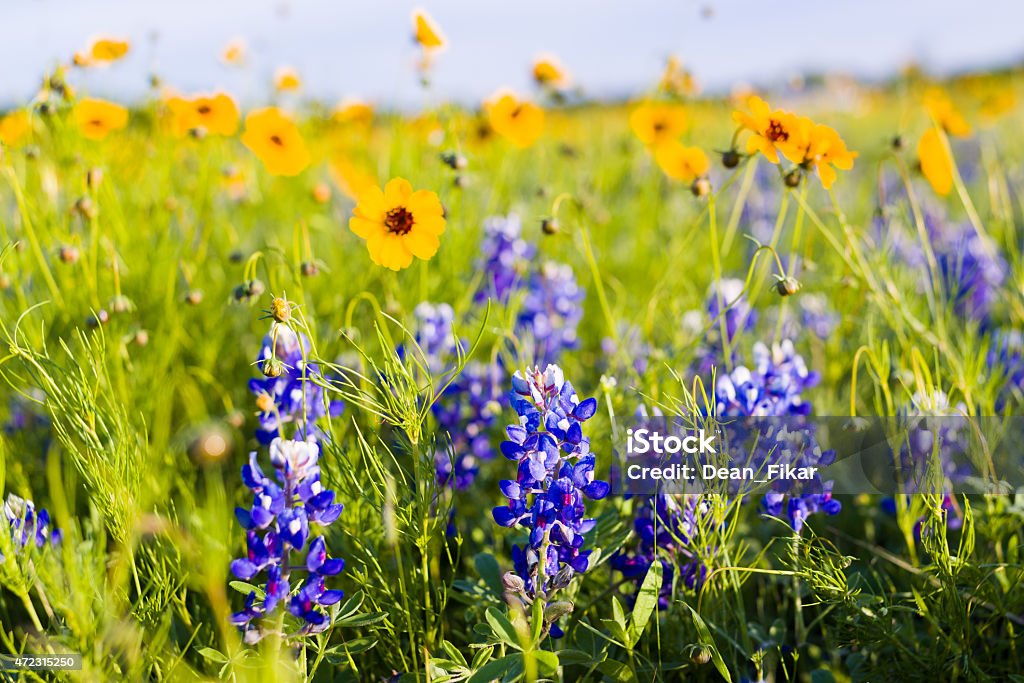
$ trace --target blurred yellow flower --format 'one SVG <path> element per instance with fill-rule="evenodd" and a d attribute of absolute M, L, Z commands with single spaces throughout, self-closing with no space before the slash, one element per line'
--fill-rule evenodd
<path fill-rule="evenodd" d="M 971 134 L 971 127 L 944 92 L 938 88 L 932 88 L 925 94 L 924 103 L 929 115 L 937 125 L 941 126 L 947 134 L 959 137 L 964 137 Z"/>
<path fill-rule="evenodd" d="M 734 111 L 733 118 L 742 128 L 752 133 L 747 142 L 747 154 L 760 152 L 773 163 L 778 164 L 780 151 L 788 158 L 795 161 L 794 157 L 799 158 L 799 154 L 794 151 L 793 146 L 796 140 L 791 140 L 798 123 L 797 117 L 782 110 L 772 110 L 766 101 L 755 95 L 750 95 L 745 102 L 750 112 Z"/>
<path fill-rule="evenodd" d="M 100 37 L 92 40 L 87 48 L 83 51 L 75 53 L 73 61 L 76 66 L 88 67 L 109 64 L 123 58 L 128 52 L 131 44 L 127 40 L 108 37 Z"/>
<path fill-rule="evenodd" d="M 571 79 L 567 70 L 561 64 L 557 58 L 551 55 L 541 55 L 535 59 L 532 69 L 532 75 L 534 80 L 538 85 L 555 89 L 562 89 L 568 87 Z"/>
<path fill-rule="evenodd" d="M 700 90 L 690 71 L 684 68 L 682 63 L 676 55 L 670 55 L 667 61 L 666 66 L 658 85 L 659 90 L 677 96 L 693 96 L 699 94 Z"/>
<path fill-rule="evenodd" d="M 245 63 L 247 49 L 245 42 L 241 39 L 237 38 L 230 41 L 224 48 L 221 55 L 221 60 L 226 64 L 234 66 L 239 66 Z"/>
<path fill-rule="evenodd" d="M 415 41 L 423 48 L 429 50 L 440 50 L 447 46 L 447 40 L 434 20 L 423 9 L 415 9 L 412 14 Z"/>
<path fill-rule="evenodd" d="M 643 104 L 634 109 L 630 115 L 630 126 L 636 136 L 648 147 L 653 147 L 669 141 L 675 140 L 685 131 L 688 121 L 686 109 L 680 105 L 659 103 Z"/>
<path fill-rule="evenodd" d="M 274 86 L 277 91 L 282 92 L 287 92 L 299 90 L 303 84 L 298 74 L 292 67 L 285 66 L 277 69 L 274 76 Z"/>
<path fill-rule="evenodd" d="M 335 107 L 332 118 L 335 122 L 343 124 L 355 123 L 367 125 L 372 122 L 374 111 L 373 106 L 362 100 L 351 98 L 342 101 Z"/>
<path fill-rule="evenodd" d="M 376 264 L 398 271 L 411 265 L 414 256 L 427 261 L 434 256 L 440 245 L 439 237 L 445 230 L 444 210 L 436 194 L 427 190 L 413 191 L 411 184 L 403 178 L 396 178 L 389 181 L 383 190 L 375 186 L 362 193 L 349 223 L 350 230 L 361 238 L 366 240 L 371 259 Z"/>
<path fill-rule="evenodd" d="M 699 147 L 687 147 L 675 140 L 671 140 L 658 144 L 653 150 L 655 160 L 664 173 L 671 178 L 685 182 L 691 182 L 698 178 L 706 175 L 710 167 L 710 163 L 706 154 Z"/>
<path fill-rule="evenodd" d="M 294 121 L 275 107 L 268 107 L 253 111 L 245 117 L 245 130 L 241 137 L 242 143 L 261 159 L 267 171 L 272 175 L 293 176 L 299 174 L 310 163 L 310 156 L 305 143 Z"/>
<path fill-rule="evenodd" d="M 172 96 L 166 101 L 173 115 L 173 130 L 176 135 L 183 136 L 196 129 L 202 129 L 206 134 L 225 136 L 232 136 L 237 132 L 239 120 L 239 110 L 234 100 L 224 92 L 207 95 L 198 95 L 191 98 Z"/>
<path fill-rule="evenodd" d="M 368 171 L 355 165 L 344 155 L 338 154 L 330 159 L 328 166 L 331 177 L 342 193 L 352 200 L 356 200 L 368 190 L 377 186 L 377 179 Z"/>
<path fill-rule="evenodd" d="M 511 91 L 501 90 L 485 102 L 484 106 L 490 124 L 494 131 L 507 139 L 518 148 L 524 149 L 533 145 L 544 131 L 544 111 L 534 103 L 520 99 Z"/>
<path fill-rule="evenodd" d="M 102 140 L 112 131 L 122 129 L 127 125 L 129 114 L 127 109 L 119 105 L 103 100 L 91 98 L 86 98 L 77 102 L 72 113 L 73 118 L 84 137 L 94 140 Z"/>
<path fill-rule="evenodd" d="M 925 132 L 920 139 L 917 148 L 917 153 L 922 173 L 937 194 L 944 196 L 949 194 L 953 186 L 953 160 L 938 128 L 931 126 Z"/>
<path fill-rule="evenodd" d="M 30 120 L 27 112 L 23 110 L 19 110 L 10 113 L 4 116 L 0 117 L 0 143 L 9 147 L 15 147 L 25 138 L 30 131 Z"/>
<path fill-rule="evenodd" d="M 1009 87 L 1004 84 L 1001 88 L 994 89 L 983 96 L 979 113 L 984 118 L 988 121 L 992 121 L 1001 117 L 1011 112 L 1016 108 L 1017 102 L 1016 93 Z"/>
<path fill-rule="evenodd" d="M 836 169 L 851 170 L 858 154 L 849 150 L 836 130 L 826 125 L 816 123 L 808 117 L 794 117 L 795 122 L 786 151 L 793 155 L 786 157 L 809 171 L 816 171 L 824 188 L 829 190 L 837 178 Z"/>

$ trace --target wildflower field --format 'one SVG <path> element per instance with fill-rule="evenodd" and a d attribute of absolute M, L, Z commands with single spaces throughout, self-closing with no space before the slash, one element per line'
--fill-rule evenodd
<path fill-rule="evenodd" d="M 1015 436 L 1024 395 L 1024 204 L 1019 70 L 936 79 L 913 69 L 880 84 L 831 77 L 771 92 L 701 95 L 692 76 L 675 58 L 631 101 L 593 102 L 553 56 L 537 59 L 532 93 L 500 90 L 478 107 L 450 103 L 430 86 L 447 39 L 426 13 L 413 15 L 425 105 L 409 112 L 352 100 L 332 108 L 301 97 L 302 73 L 282 68 L 261 104 L 244 104 L 225 91 L 183 92 L 156 80 L 146 101 L 118 103 L 91 95 L 78 81 L 132 52 L 117 38 L 98 39 L 45 75 L 36 98 L 0 114 L 0 654 L 82 655 L 75 670 L 0 672 L 19 680 L 826 681 L 1024 681 L 1023 483 Z M 750 459 L 818 469 L 805 484 L 631 490 L 625 478 L 627 435 L 651 425 L 718 434 L 741 428 L 761 434 Z M 837 456 L 824 442 L 886 418 L 910 426 L 910 439 L 886 444 L 887 457 L 934 474 L 914 489 L 857 488 L 829 470 Z M 244 44 L 232 44 L 221 58 L 244 69 Z M 762 432 L 765 418 L 787 420 L 784 432 Z M 959 444 L 969 468 L 947 456 Z M 1002 457 L 1005 470 L 977 466 Z"/>

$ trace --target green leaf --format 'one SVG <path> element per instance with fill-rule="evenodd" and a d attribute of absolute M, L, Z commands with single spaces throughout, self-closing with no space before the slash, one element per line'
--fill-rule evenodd
<path fill-rule="evenodd" d="M 709 629 L 704 621 L 696 611 L 688 604 L 684 602 L 682 604 L 690 611 L 693 623 L 698 634 L 698 638 L 700 643 L 708 648 L 711 654 L 712 662 L 717 670 L 728 683 L 732 681 L 731 676 L 717 647 Z"/>
<path fill-rule="evenodd" d="M 640 639 L 652 615 L 657 609 L 662 582 L 662 575 L 663 569 L 661 561 L 655 558 L 649 569 L 638 593 L 631 618 L 630 637 L 630 646 L 635 645 Z"/>
<path fill-rule="evenodd" d="M 450 641 L 444 640 L 441 647 L 445 654 L 454 661 L 459 663 L 463 666 L 469 666 L 465 658 L 462 654 Z"/>
<path fill-rule="evenodd" d="M 264 597 L 264 592 L 262 588 L 246 582 L 235 580 L 229 582 L 229 587 L 247 596 L 250 593 L 256 593 L 258 599 Z"/>
<path fill-rule="evenodd" d="M 495 636 L 505 644 L 518 650 L 522 649 L 517 631 L 515 627 L 503 613 L 494 607 L 490 607 L 485 612 L 486 620 L 491 627 Z"/>
<path fill-rule="evenodd" d="M 613 660 L 603 660 L 597 667 L 600 671 L 612 680 L 622 683 L 632 683 L 637 680 L 635 674 L 627 664 Z"/>
<path fill-rule="evenodd" d="M 364 637 L 355 639 L 341 643 L 327 650 L 326 657 L 331 664 L 339 664 L 348 662 L 348 656 L 363 653 L 373 648 L 377 643 L 377 639 L 373 637 Z"/>
<path fill-rule="evenodd" d="M 517 665 L 522 666 L 521 654 L 516 653 L 488 663 L 481 668 L 477 670 L 469 680 L 469 683 L 491 683 L 496 680 L 504 678 Z"/>
<path fill-rule="evenodd" d="M 480 668 L 490 658 L 493 653 L 494 648 L 490 646 L 479 649 L 473 659 L 470 668 L 476 670 Z"/>
<path fill-rule="evenodd" d="M 340 627 L 349 627 L 364 626 L 384 620 L 388 615 L 384 612 L 373 612 L 371 613 L 357 614 L 350 616 L 336 619 L 334 623 Z"/>
<path fill-rule="evenodd" d="M 835 679 L 832 673 L 825 669 L 819 669 L 812 671 L 810 675 L 811 683 L 835 683 Z"/>
<path fill-rule="evenodd" d="M 554 676 L 557 672 L 559 664 L 559 658 L 556 653 L 544 650 L 537 650 L 525 656 L 533 655 L 538 665 L 538 674 L 543 677 Z"/>
<path fill-rule="evenodd" d="M 229 661 L 225 655 L 214 649 L 209 647 L 205 647 L 198 650 L 198 653 L 204 658 L 217 663 L 223 664 Z"/>
<path fill-rule="evenodd" d="M 488 553 L 478 553 L 474 558 L 474 565 L 477 572 L 487 585 L 499 598 L 504 592 L 501 576 L 502 574 L 500 565 L 494 556 Z"/>

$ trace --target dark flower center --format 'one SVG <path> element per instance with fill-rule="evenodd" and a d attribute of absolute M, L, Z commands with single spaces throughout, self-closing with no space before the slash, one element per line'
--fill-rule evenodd
<path fill-rule="evenodd" d="M 773 142 L 784 142 L 788 140 L 790 132 L 786 131 L 782 123 L 774 119 L 770 119 L 766 133 L 766 137 Z"/>
<path fill-rule="evenodd" d="M 201 115 L 208 115 L 211 111 L 211 107 L 207 105 L 202 105 L 197 108 L 197 112 Z"/>
<path fill-rule="evenodd" d="M 275 145 L 280 147 L 284 146 L 282 138 L 279 135 L 275 134 L 270 136 L 270 141 Z"/>
<path fill-rule="evenodd" d="M 523 108 L 521 105 L 515 107 L 512 111 L 510 116 L 514 119 L 518 118 L 522 114 Z"/>
<path fill-rule="evenodd" d="M 663 120 L 660 119 L 654 122 L 653 129 L 655 133 L 659 133 L 664 132 L 667 128 L 667 123 Z"/>
<path fill-rule="evenodd" d="M 384 223 L 390 233 L 398 235 L 403 235 L 407 234 L 411 231 L 415 221 L 413 214 L 403 207 L 395 207 L 387 212 Z"/>

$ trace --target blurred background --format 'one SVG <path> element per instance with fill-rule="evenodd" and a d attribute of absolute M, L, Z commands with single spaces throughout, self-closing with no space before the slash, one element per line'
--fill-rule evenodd
<path fill-rule="evenodd" d="M 245 102 L 264 100 L 276 67 L 292 65 L 302 78 L 304 96 L 330 101 L 353 95 L 386 105 L 413 106 L 423 101 L 424 92 L 414 86 L 416 51 L 411 40 L 410 10 L 421 5 L 434 17 L 451 43 L 432 69 L 435 89 L 446 98 L 475 103 L 503 84 L 526 91 L 530 84 L 529 64 L 539 52 L 556 54 L 590 97 L 623 97 L 645 89 L 655 80 L 668 54 L 677 54 L 707 91 L 727 90 L 738 83 L 773 85 L 805 73 L 842 72 L 864 78 L 884 78 L 912 62 L 936 74 L 1019 63 L 1024 57 L 1024 4 L 1019 0 L 860 0 L 853 2 L 730 0 L 522 0 L 512 3 L 478 2 L 474 0 L 385 1 L 313 0 L 178 0 L 159 2 L 132 0 L 4 0 L 0 38 L 0 106 L 27 101 L 34 93 L 42 73 L 81 49 L 98 33 L 130 39 L 133 48 L 126 60 L 75 78 L 90 93 L 128 101 L 145 93 L 151 73 L 183 91 L 226 88 Z M 219 59 L 227 42 L 240 37 L 248 47 L 246 68 L 227 67 Z"/>

